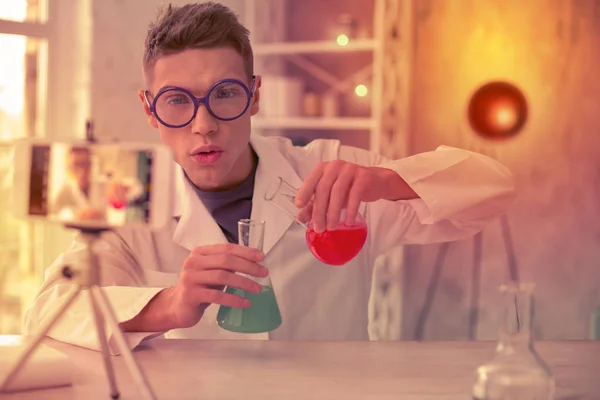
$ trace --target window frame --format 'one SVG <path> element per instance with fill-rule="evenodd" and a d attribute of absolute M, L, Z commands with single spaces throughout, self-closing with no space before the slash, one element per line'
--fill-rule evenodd
<path fill-rule="evenodd" d="M 17 21 L 0 19 L 0 34 L 18 35 L 43 40 L 40 51 L 42 60 L 39 64 L 37 99 L 40 113 L 36 119 L 36 125 L 31 134 L 35 137 L 53 140 L 66 140 L 85 137 L 84 119 L 89 118 L 90 102 L 91 46 L 91 18 L 92 0 L 79 0 L 73 3 L 59 0 L 45 0 L 40 9 L 40 21 Z M 56 258 L 60 252 L 66 250 L 72 241 L 73 233 L 63 227 L 37 223 L 23 222 L 24 227 L 21 232 L 19 261 L 21 272 L 35 276 L 33 285 L 38 286 L 43 279 L 43 272 Z M 35 297 L 37 290 L 37 286 L 32 292 L 23 294 L 22 303 L 27 303 Z"/>

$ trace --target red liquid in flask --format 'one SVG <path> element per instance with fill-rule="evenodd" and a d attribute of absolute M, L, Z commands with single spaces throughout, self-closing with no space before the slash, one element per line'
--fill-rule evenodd
<path fill-rule="evenodd" d="M 318 233 L 314 231 L 310 223 L 306 235 L 306 240 L 308 247 L 315 257 L 322 262 L 334 266 L 339 266 L 345 264 L 354 258 L 360 251 L 365 243 L 367 236 L 367 229 L 366 225 L 340 226 L 334 230 Z"/>
<path fill-rule="evenodd" d="M 109 202 L 112 207 L 116 209 L 121 209 L 127 206 L 127 202 L 126 201 L 112 200 L 113 199 L 109 200 Z"/>

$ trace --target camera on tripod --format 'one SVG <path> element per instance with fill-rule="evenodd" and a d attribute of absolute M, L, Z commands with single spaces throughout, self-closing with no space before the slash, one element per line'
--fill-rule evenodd
<path fill-rule="evenodd" d="M 173 162 L 170 149 L 160 145 L 129 143 L 99 144 L 90 142 L 52 142 L 44 140 L 20 140 L 15 145 L 14 192 L 15 213 L 17 217 L 62 224 L 69 227 L 106 230 L 118 227 L 144 225 L 154 229 L 165 225 L 171 216 Z"/>
<path fill-rule="evenodd" d="M 175 165 L 169 148 L 160 145 L 125 143 L 99 144 L 89 138 L 87 142 L 53 142 L 45 140 L 22 140 L 17 142 L 15 148 L 14 187 L 14 210 L 17 217 L 60 224 L 80 231 L 81 238 L 87 247 L 87 264 L 76 270 L 65 264 L 61 275 L 72 283 L 70 291 L 65 294 L 63 304 L 40 326 L 35 334 L 26 338 L 24 348 L 16 362 L 5 376 L 0 376 L 0 393 L 11 389 L 11 384 L 47 334 L 74 302 L 81 293 L 89 295 L 90 303 L 109 384 L 111 398 L 117 400 L 120 396 L 108 346 L 105 324 L 109 327 L 131 374 L 146 399 L 157 399 L 144 374 L 135 360 L 119 324 L 111 303 L 100 285 L 100 269 L 94 245 L 104 231 L 128 226 L 158 229 L 166 225 L 172 215 L 171 201 L 174 191 L 171 185 Z"/>

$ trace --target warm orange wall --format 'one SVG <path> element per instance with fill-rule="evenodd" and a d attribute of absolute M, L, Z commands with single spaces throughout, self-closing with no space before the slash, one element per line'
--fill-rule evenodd
<path fill-rule="evenodd" d="M 415 0 L 416 25 L 413 65 L 413 100 L 411 150 L 415 152 L 430 150 L 441 144 L 460 146 L 487 152 L 497 157 L 511 169 L 515 176 L 519 197 L 509 216 L 517 259 L 523 278 L 538 283 L 537 336 L 556 338 L 580 338 L 587 335 L 587 321 L 594 305 L 600 305 L 600 0 L 557 0 L 535 1 L 509 0 Z M 465 111 L 469 96 L 481 83 L 493 79 L 506 79 L 520 86 L 530 102 L 530 121 L 519 136 L 505 143 L 491 144 L 477 139 L 466 124 Z M 471 240 L 452 245 L 450 250 L 425 336 L 432 338 L 465 338 L 472 254 Z M 495 224 L 484 232 L 483 286 L 480 334 L 486 337 L 494 333 L 494 288 L 507 277 L 506 260 L 499 225 Z M 409 306 L 405 315 L 405 336 L 410 339 L 431 271 L 437 245 L 411 249 L 408 262 L 407 299 Z"/>

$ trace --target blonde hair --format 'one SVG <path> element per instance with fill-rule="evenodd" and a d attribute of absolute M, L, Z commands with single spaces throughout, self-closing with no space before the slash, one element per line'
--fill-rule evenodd
<path fill-rule="evenodd" d="M 161 57 L 192 49 L 200 49 L 226 47 L 233 47 L 243 58 L 245 71 L 250 82 L 253 75 L 253 53 L 249 38 L 249 31 L 239 22 L 236 14 L 226 6 L 215 2 L 189 4 L 179 7 L 169 5 L 159 13 L 157 20 L 149 25 L 145 45 L 143 62 L 144 74 L 149 78 L 156 61 Z"/>

